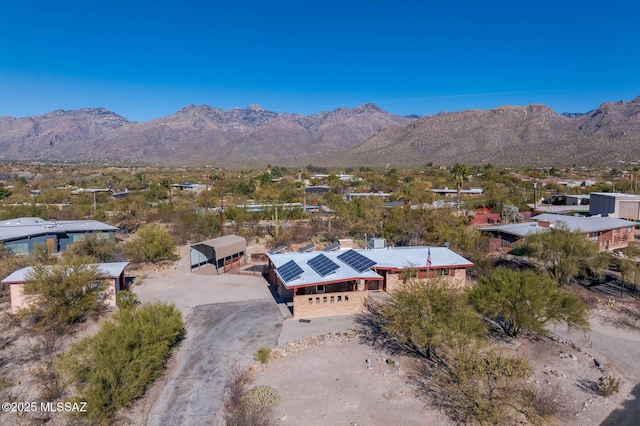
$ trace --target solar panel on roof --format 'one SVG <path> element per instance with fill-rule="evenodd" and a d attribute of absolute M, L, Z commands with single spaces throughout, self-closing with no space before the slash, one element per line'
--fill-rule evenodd
<path fill-rule="evenodd" d="M 323 251 L 328 252 L 337 250 L 340 246 L 340 243 L 338 242 L 336 242 L 324 248 Z"/>
<path fill-rule="evenodd" d="M 325 277 L 333 272 L 339 268 L 337 264 L 322 254 L 318 255 L 307 262 L 307 263 L 313 270 L 321 276 Z"/>
<path fill-rule="evenodd" d="M 337 256 L 340 260 L 358 272 L 361 273 L 367 270 L 376 264 L 376 262 L 368 258 L 353 250 L 349 250 Z"/>
<path fill-rule="evenodd" d="M 279 253 L 284 252 L 287 247 L 288 246 L 284 245 L 275 248 L 268 253 L 271 254 L 275 254 Z"/>
<path fill-rule="evenodd" d="M 302 253 L 304 252 L 308 252 L 312 250 L 315 246 L 315 244 L 310 244 L 306 246 L 305 246 L 298 250 L 298 252 Z"/>
<path fill-rule="evenodd" d="M 281 266 L 276 269 L 276 271 L 284 282 L 287 283 L 301 276 L 303 270 L 298 266 L 296 262 L 292 260 Z"/>

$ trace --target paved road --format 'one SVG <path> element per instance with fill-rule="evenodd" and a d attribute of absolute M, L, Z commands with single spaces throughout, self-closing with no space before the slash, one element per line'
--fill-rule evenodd
<path fill-rule="evenodd" d="M 613 411 L 601 424 L 601 426 L 635 426 L 639 424 L 640 420 L 640 384 L 636 385 L 632 393 L 634 397 L 634 399 L 623 402 L 623 408 Z"/>
<path fill-rule="evenodd" d="M 283 318 L 273 299 L 247 301 L 196 306 L 188 330 L 188 334 L 179 351 L 175 366 L 148 409 L 145 424 L 152 426 L 191 425 L 223 425 L 223 420 L 221 406 L 226 378 L 235 365 L 246 368 L 251 362 L 254 354 L 262 346 L 275 347 L 281 329 Z"/>

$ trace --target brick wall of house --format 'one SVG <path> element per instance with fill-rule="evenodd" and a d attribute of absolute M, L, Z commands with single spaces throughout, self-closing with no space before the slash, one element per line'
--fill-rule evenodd
<path fill-rule="evenodd" d="M 365 311 L 366 306 L 365 302 L 367 295 L 367 291 L 357 291 L 355 292 L 343 292 L 303 295 L 294 297 L 293 304 L 293 312 L 294 318 L 309 318 L 331 316 L 357 314 Z"/>
<path fill-rule="evenodd" d="M 451 276 L 443 277 L 454 287 L 462 287 L 466 285 L 466 269 L 451 269 Z M 386 288 L 388 293 L 392 293 L 400 287 L 403 283 L 403 273 L 387 273 L 387 286 Z M 430 274 L 430 279 L 437 279 L 436 272 L 435 270 L 431 270 L 429 276 Z M 424 274 L 419 275 L 420 280 L 424 278 Z"/>

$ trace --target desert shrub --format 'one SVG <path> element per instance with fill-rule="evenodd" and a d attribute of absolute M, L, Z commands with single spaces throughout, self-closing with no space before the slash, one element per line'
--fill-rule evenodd
<path fill-rule="evenodd" d="M 269 386 L 259 386 L 249 389 L 252 380 L 252 376 L 249 370 L 242 371 L 235 369 L 228 378 L 225 386 L 226 394 L 224 403 L 225 415 L 225 424 L 228 426 L 271 426 L 276 424 L 274 417 L 275 409 L 281 402 L 281 398 L 277 390 Z"/>
<path fill-rule="evenodd" d="M 176 243 L 174 239 L 162 225 L 158 224 L 148 224 L 139 229 L 134 239 L 126 245 L 125 252 L 133 262 L 158 262 L 166 260 L 171 261 L 177 260 L 176 247 Z"/>
<path fill-rule="evenodd" d="M 609 376 L 604 376 L 599 378 L 598 383 L 598 392 L 603 396 L 608 397 L 618 393 L 619 392 L 622 381 L 621 379 L 611 375 L 607 375 Z"/>
<path fill-rule="evenodd" d="M 254 356 L 254 359 L 262 364 L 266 364 L 270 359 L 271 355 L 271 348 L 263 346 L 264 347 L 259 348 L 259 349 Z"/>
<path fill-rule="evenodd" d="M 82 240 L 72 243 L 67 249 L 66 253 L 72 253 L 81 256 L 90 256 L 94 258 L 99 262 L 111 262 L 120 261 L 122 258 L 122 254 L 114 241 L 110 239 L 103 239 L 99 238 L 94 234 L 87 234 Z"/>
<path fill-rule="evenodd" d="M 534 424 L 544 423 L 542 420 L 560 417 L 566 417 L 572 413 L 568 405 L 569 397 L 567 393 L 563 390 L 559 384 L 534 387 L 526 388 L 523 393 L 523 402 L 525 406 L 526 414 L 529 421 Z"/>
<path fill-rule="evenodd" d="M 57 366 L 63 377 L 76 389 L 79 399 L 86 401 L 91 410 L 87 413 L 87 420 L 93 424 L 113 424 L 116 412 L 120 407 L 130 407 L 137 398 L 141 397 L 161 372 L 171 349 L 177 345 L 183 335 L 184 323 L 180 313 L 174 306 L 161 303 L 153 303 L 130 309 L 123 309 L 114 314 L 111 320 L 104 324 L 95 335 L 82 339 L 61 356 Z"/>
<path fill-rule="evenodd" d="M 116 302 L 117 306 L 121 309 L 130 309 L 136 306 L 139 302 L 137 296 L 134 292 L 126 290 L 121 290 L 123 291 L 118 292 L 116 298 Z"/>
<path fill-rule="evenodd" d="M 526 387 L 526 381 L 531 375 L 531 367 L 525 359 L 505 356 L 493 350 L 482 353 L 475 351 L 464 353 L 452 360 L 446 370 L 435 377 L 438 390 L 436 401 L 456 423 L 493 425 L 502 424 L 519 424 L 523 420 L 523 414 L 526 410 L 523 398 L 523 391 Z"/>

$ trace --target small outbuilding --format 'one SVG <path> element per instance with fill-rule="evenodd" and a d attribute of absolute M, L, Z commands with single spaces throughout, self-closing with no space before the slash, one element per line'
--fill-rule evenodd
<path fill-rule="evenodd" d="M 247 243 L 245 238 L 235 235 L 229 235 L 203 241 L 190 246 L 190 270 L 192 271 L 197 268 L 211 264 L 215 266 L 217 274 L 226 265 L 242 261 L 246 253 L 246 249 Z"/>
<path fill-rule="evenodd" d="M 95 267 L 98 274 L 102 276 L 106 285 L 101 295 L 102 301 L 109 306 L 115 306 L 117 293 L 122 290 L 127 290 L 128 287 L 126 283 L 124 271 L 129 262 L 115 262 L 113 263 L 103 263 L 91 265 L 87 265 L 87 267 Z M 26 267 L 14 272 L 1 281 L 1 283 L 10 287 L 11 307 L 14 312 L 20 309 L 28 306 L 30 300 L 28 296 L 24 294 L 24 286 L 34 271 L 34 267 Z"/>

